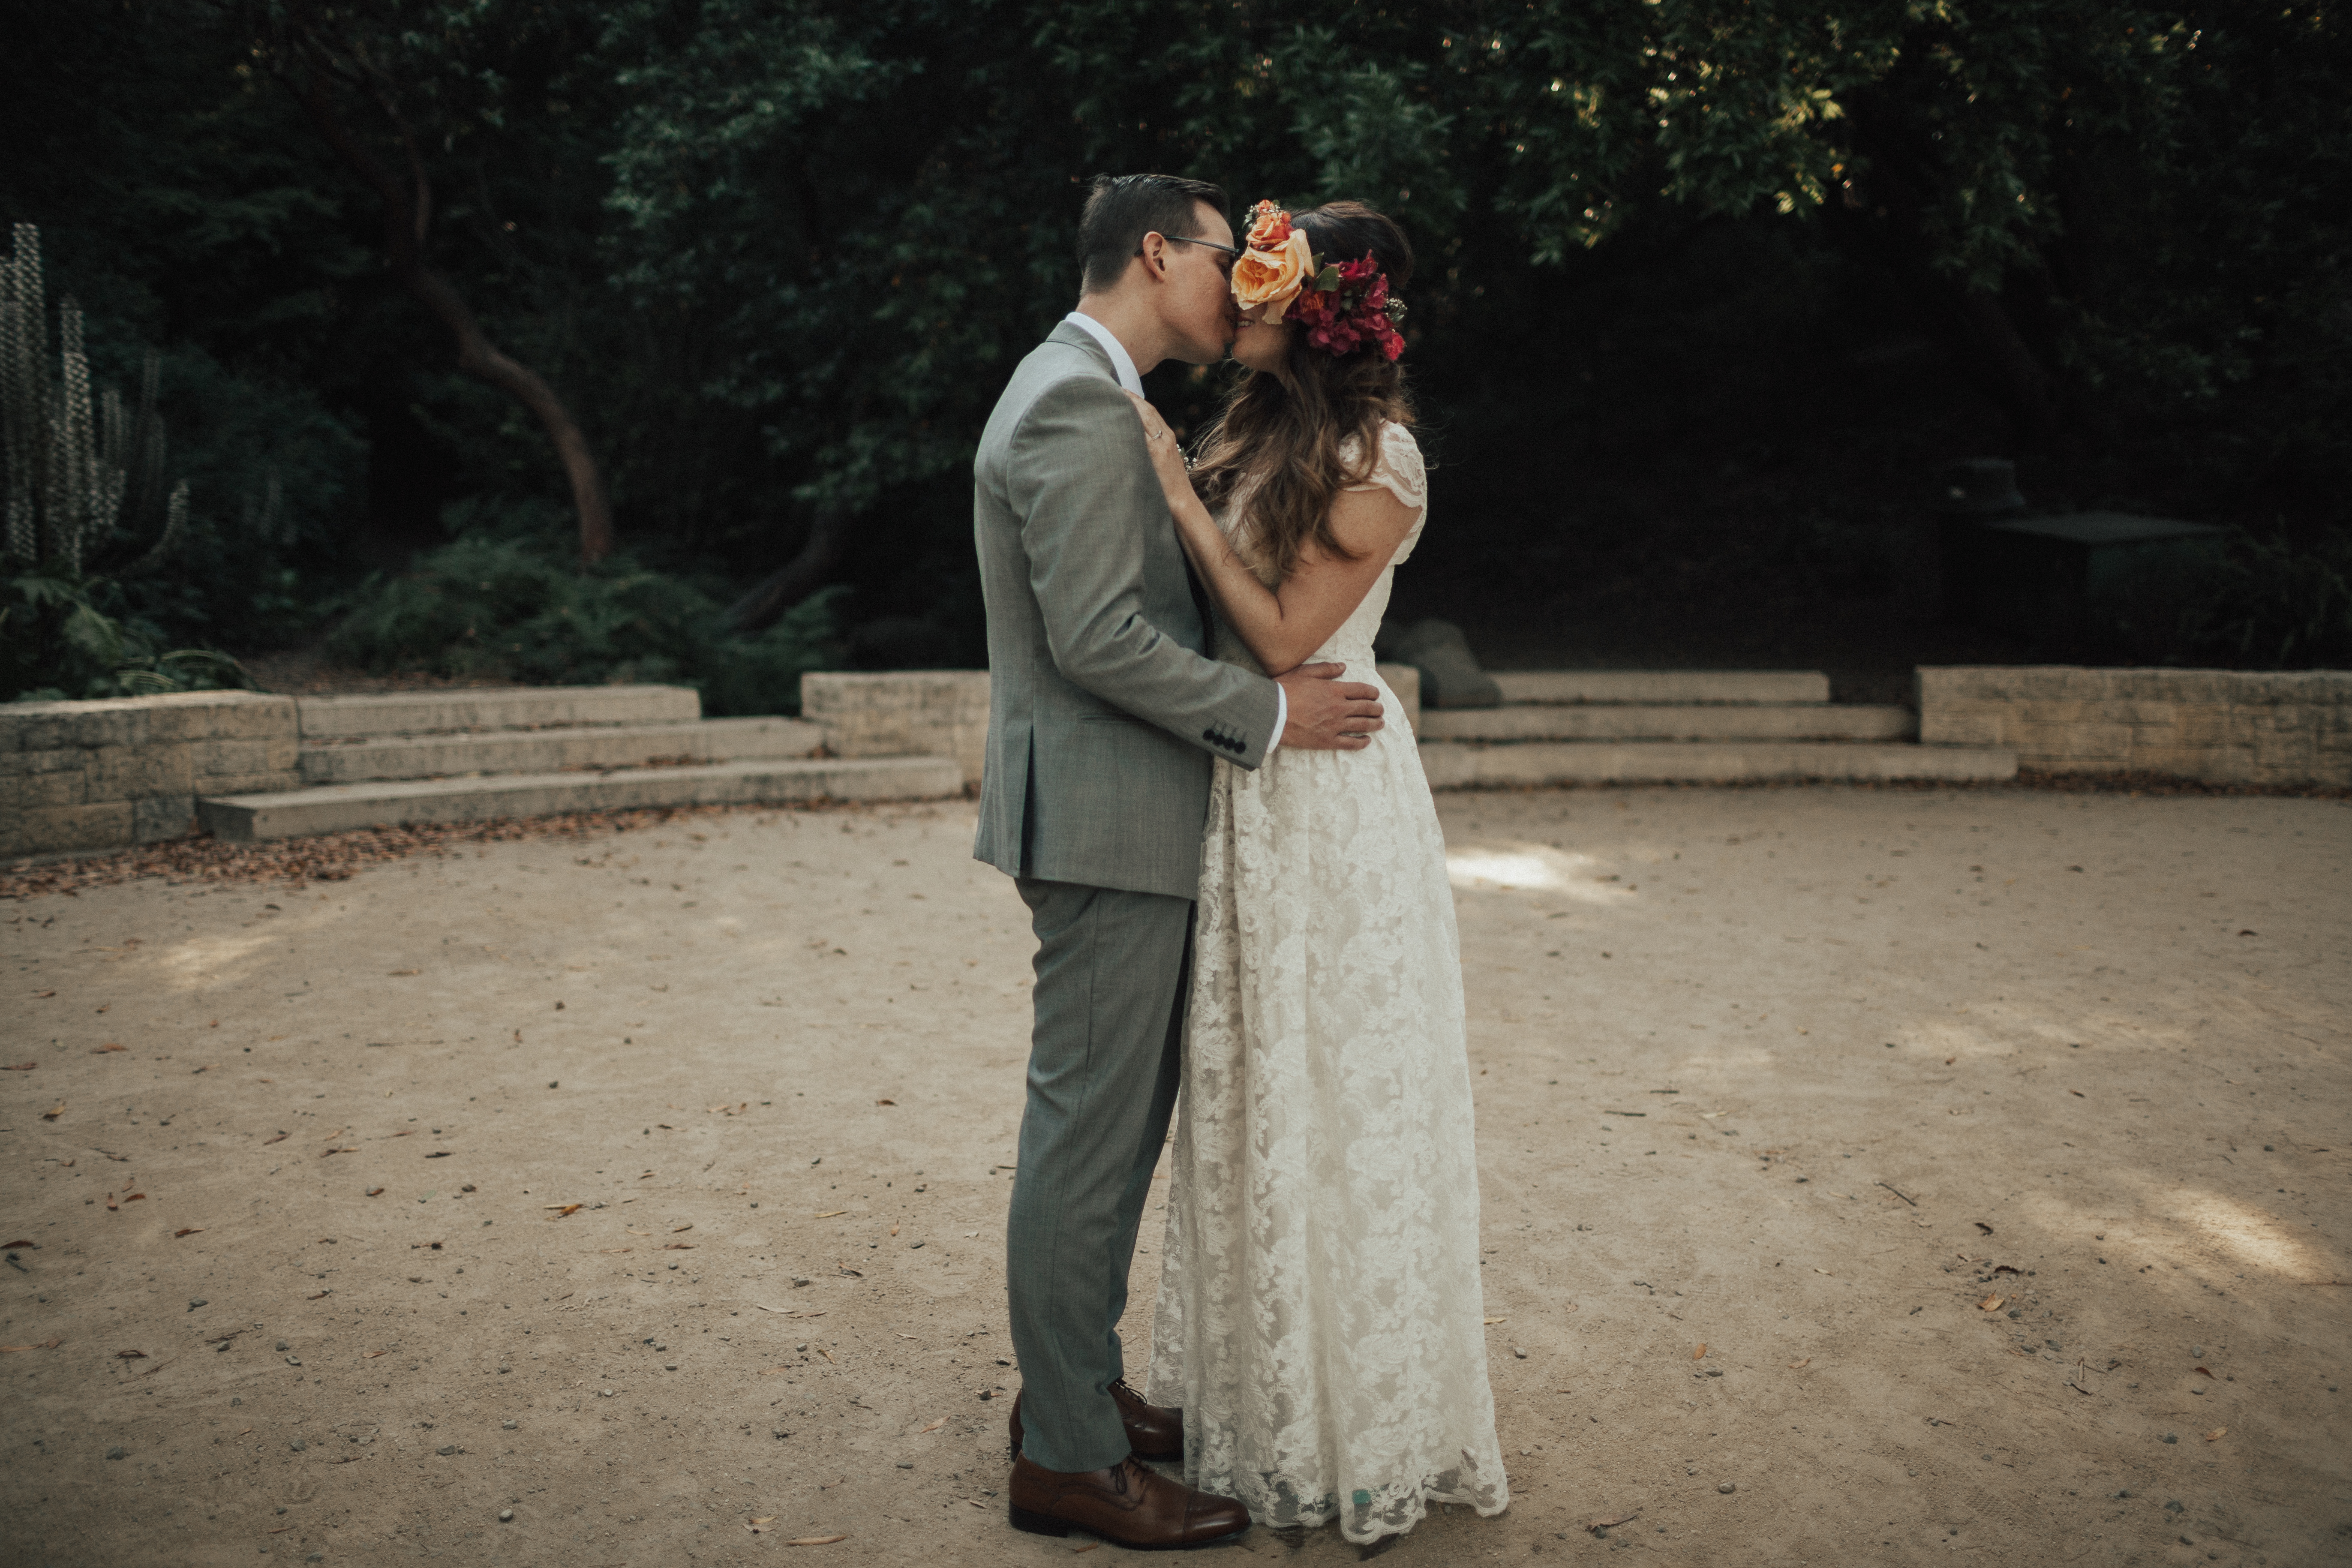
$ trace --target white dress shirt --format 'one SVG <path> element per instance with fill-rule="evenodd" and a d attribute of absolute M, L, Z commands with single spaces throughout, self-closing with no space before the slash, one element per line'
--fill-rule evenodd
<path fill-rule="evenodd" d="M 1108 327 L 1081 310 L 1073 310 L 1064 320 L 1087 332 L 1104 347 L 1110 360 L 1119 384 L 1124 390 L 1137 396 L 1143 396 L 1143 388 L 1135 362 L 1126 347 Z M 1286 722 L 1286 691 L 1277 683 L 1277 705 L 1273 735 L 1265 750 L 1269 757 L 1279 746 Z"/>

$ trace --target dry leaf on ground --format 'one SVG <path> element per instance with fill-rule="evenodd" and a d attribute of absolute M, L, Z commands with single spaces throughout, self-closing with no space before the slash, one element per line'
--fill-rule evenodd
<path fill-rule="evenodd" d="M 1585 1527 L 1590 1531 L 1595 1532 L 1629 1523 L 1639 1516 L 1640 1510 L 1636 1510 L 1630 1512 L 1606 1518 L 1590 1521 Z"/>
<path fill-rule="evenodd" d="M 1983 1221 L 1970 1222 L 1983 1234 L 1989 1236 L 1994 1234 L 1993 1228 Z"/>
<path fill-rule="evenodd" d="M 134 1350 L 125 1350 L 116 1352 L 116 1359 L 147 1359 L 147 1353 L 142 1351 Z"/>
<path fill-rule="evenodd" d="M 940 1430 L 947 1424 L 948 1417 L 941 1417 L 921 1428 L 921 1434 L 927 1434 Z"/>
<path fill-rule="evenodd" d="M 1980 1310 L 1989 1311 L 1996 1310 L 2002 1305 L 2005 1299 L 1998 1294 L 1992 1294 L 1986 1297 L 1977 1304 Z"/>
<path fill-rule="evenodd" d="M 175 1238 L 184 1237 L 191 1235 L 202 1233 L 205 1227 L 182 1227 L 173 1233 Z"/>
<path fill-rule="evenodd" d="M 553 1211 L 550 1215 L 551 1218 L 562 1218 L 579 1211 L 584 1205 L 579 1202 L 564 1205 L 543 1205 L 544 1209 Z"/>
<path fill-rule="evenodd" d="M 90 1054 L 103 1054 L 127 1051 L 127 1047 L 118 1043 L 106 1043 L 93 1048 Z"/>
<path fill-rule="evenodd" d="M 2210 1368 L 2199 1364 L 2191 1369 L 2194 1373 L 2200 1374 L 2210 1379 L 2216 1377 Z"/>
<path fill-rule="evenodd" d="M 1802 1360 L 1788 1363 L 1788 1367 L 1792 1370 L 1801 1370 L 1810 1365 L 1811 1358 L 1810 1356 Z"/>
<path fill-rule="evenodd" d="M 783 1543 L 789 1546 L 811 1546 L 835 1543 L 848 1539 L 847 1534 L 833 1534 L 835 1535 L 803 1537 L 789 1539 Z"/>
<path fill-rule="evenodd" d="M 1692 1353 L 1692 1359 L 1696 1360 L 1704 1358 L 1707 1351 L 1707 1346 L 1704 1343 L 1700 1343 Z"/>
<path fill-rule="evenodd" d="M 694 1244 L 679 1242 L 671 1242 L 665 1245 L 664 1250 L 686 1250 L 694 1249 Z"/>
<path fill-rule="evenodd" d="M 54 1121 L 60 1117 L 67 1107 L 61 1101 L 58 1105 L 42 1114 L 42 1119 L 46 1121 Z"/>
<path fill-rule="evenodd" d="M 2226 1426 L 2217 1428 L 2210 1432 L 2203 1434 L 2204 1440 L 2208 1442 L 2217 1441 L 2227 1434 Z"/>
<path fill-rule="evenodd" d="M 874 1102 L 878 1106 L 895 1106 L 897 1102 L 891 1099 L 878 1099 Z"/>

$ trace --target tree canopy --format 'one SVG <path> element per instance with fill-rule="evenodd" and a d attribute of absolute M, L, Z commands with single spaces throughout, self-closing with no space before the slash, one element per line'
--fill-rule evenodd
<path fill-rule="evenodd" d="M 961 490 L 981 421 L 1011 364 L 1072 301 L 1080 182 L 1094 172 L 1159 168 L 1298 205 L 1349 195 L 1396 214 L 1423 258 L 1409 320 L 1422 395 L 1483 468 L 1575 442 L 1637 405 L 1664 419 L 1667 397 L 1599 399 L 1590 386 L 1643 380 L 1626 342 L 1707 332 L 1704 377 L 1750 399 L 1832 337 L 1931 344 L 1916 372 L 1965 388 L 1969 439 L 2096 474 L 2080 488 L 2207 514 L 2343 526 L 2348 237 L 2337 192 L 2352 184 L 2345 26 L 2336 5 L 2116 0 L 1457 0 L 1299 8 L 1243 0 L 622 0 L 589 8 L 485 0 L 66 0 L 15 13 L 0 91 L 14 157 L 0 176 L 0 216 L 42 223 L 101 341 L 183 348 L 365 447 L 365 474 L 285 456 L 313 557 L 336 555 L 359 496 L 394 542 L 435 538 L 432 522 L 383 523 L 474 490 L 586 500 L 556 421 L 515 387 L 453 381 L 469 350 L 415 283 L 429 269 L 498 352 L 550 391 L 598 466 L 620 546 L 710 574 L 756 623 L 832 583 L 919 570 L 945 585 L 912 614 L 970 615 Z M 1206 408 L 1215 378 L 1161 373 L 1152 391 L 1182 426 Z M 1951 391 L 1920 382 L 1911 462 L 1936 457 Z M 1500 477 L 1483 499 L 1507 511 L 1518 494 Z M 1684 365 L 1685 411 L 1711 405 Z"/>

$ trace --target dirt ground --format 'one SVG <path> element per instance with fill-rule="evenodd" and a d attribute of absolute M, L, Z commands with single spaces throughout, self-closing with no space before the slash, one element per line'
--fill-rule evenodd
<path fill-rule="evenodd" d="M 1031 938 L 1010 883 L 971 860 L 968 805 L 706 816 L 601 839 L 489 843 L 383 864 L 332 886 L 127 884 L 0 905 L 9 996 L 0 1101 L 6 1172 L 0 1556 L 25 1565 L 343 1562 L 1046 1564 L 1111 1547 L 1018 1535 L 1003 1521 L 1003 1403 L 1017 1385 L 1002 1308 L 1001 1229 L 1021 1099 Z M 2347 1414 L 2352 805 L 2341 801 L 1811 789 L 1579 791 L 1445 797 L 1470 990 L 1494 1384 L 1516 1501 L 1500 1520 L 1437 1513 L 1390 1555 L 1400 1565 L 1638 1552 L 1659 1563 L 2315 1563 L 2352 1558 L 2352 1421 Z M 1222 1560 L 1353 1561 L 1329 1531 L 1293 1543 L 1259 1530 Z M 1144 1237 L 1129 1353 L 1141 1367 L 1159 1240 Z"/>

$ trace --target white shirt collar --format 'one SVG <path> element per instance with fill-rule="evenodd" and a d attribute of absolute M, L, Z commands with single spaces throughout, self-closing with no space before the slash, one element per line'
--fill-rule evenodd
<path fill-rule="evenodd" d="M 1119 384 L 1129 392 L 1141 396 L 1143 389 L 1136 365 L 1128 351 L 1108 327 L 1080 310 L 1072 310 L 1064 321 L 1083 329 L 1103 346 L 1108 354 Z"/>

